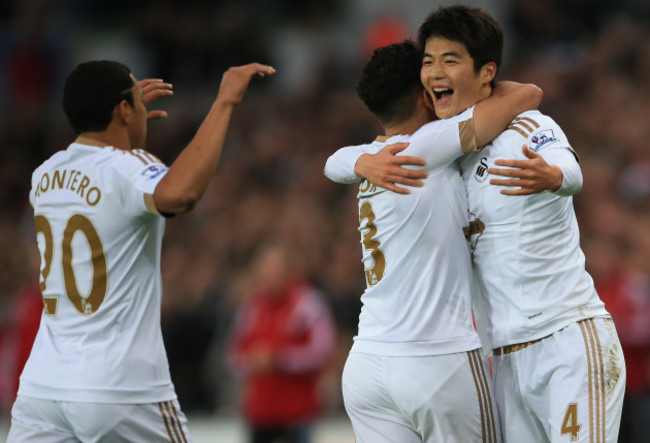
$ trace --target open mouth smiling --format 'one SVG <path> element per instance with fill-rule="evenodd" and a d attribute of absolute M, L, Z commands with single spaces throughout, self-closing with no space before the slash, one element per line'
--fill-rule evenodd
<path fill-rule="evenodd" d="M 446 102 L 451 96 L 454 92 L 454 90 L 450 88 L 433 88 L 433 90 L 432 90 L 437 102 Z"/>

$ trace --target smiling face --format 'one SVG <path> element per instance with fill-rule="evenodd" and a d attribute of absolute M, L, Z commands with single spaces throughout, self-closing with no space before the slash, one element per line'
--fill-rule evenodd
<path fill-rule="evenodd" d="M 448 118 L 458 114 L 483 99 L 489 97 L 491 90 L 490 83 L 496 73 L 496 65 L 491 62 L 484 65 L 477 71 L 474 66 L 474 62 L 464 44 L 437 36 L 433 36 L 427 40 L 423 56 L 423 64 L 421 70 L 421 82 L 433 101 L 435 112 L 438 118 Z"/>

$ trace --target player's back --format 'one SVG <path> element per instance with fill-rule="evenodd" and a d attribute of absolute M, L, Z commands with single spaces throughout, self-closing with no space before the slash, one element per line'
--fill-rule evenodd
<path fill-rule="evenodd" d="M 469 251 L 463 230 L 468 224 L 468 218 L 465 193 L 456 163 L 452 161 L 429 172 L 422 188 L 411 188 L 408 195 L 397 194 L 377 187 L 364 180 L 361 184 L 358 196 L 361 239 L 367 288 L 361 298 L 363 303 L 359 324 L 359 332 L 352 350 L 387 355 L 432 355 L 465 351 L 478 348 L 480 344 L 472 324 L 471 309 L 471 267 Z M 371 149 L 376 152 L 387 144 L 410 141 L 408 136 L 396 136 L 384 142 L 375 142 Z M 402 154 L 412 155 L 407 148 Z"/>
<path fill-rule="evenodd" d="M 41 256 L 41 287 L 45 308 L 32 353 L 21 378 L 21 394 L 58 400 L 132 403 L 167 400 L 174 397 L 160 331 L 160 303 L 161 299 L 160 252 L 164 223 L 163 218 L 153 213 L 146 200 L 167 170 L 156 158 L 141 150 L 130 151 L 73 144 L 66 150 L 56 154 L 34 171 L 30 199 L 34 209 L 36 233 Z"/>

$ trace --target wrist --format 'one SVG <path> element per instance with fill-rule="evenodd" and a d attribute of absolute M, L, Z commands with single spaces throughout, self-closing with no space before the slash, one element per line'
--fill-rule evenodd
<path fill-rule="evenodd" d="M 555 172 L 554 177 L 555 175 L 555 179 L 552 183 L 551 191 L 554 192 L 558 191 L 561 187 L 563 182 L 563 175 L 562 171 L 559 167 L 554 165 L 552 167 Z"/>
<path fill-rule="evenodd" d="M 363 171 L 364 161 L 364 157 L 368 157 L 371 155 L 369 154 L 362 154 L 357 160 L 354 166 L 353 170 L 356 175 L 360 177 L 365 177 Z"/>

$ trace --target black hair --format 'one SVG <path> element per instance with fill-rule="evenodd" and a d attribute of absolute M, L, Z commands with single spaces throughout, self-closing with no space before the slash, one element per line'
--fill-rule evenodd
<path fill-rule="evenodd" d="M 418 32 L 418 45 L 423 52 L 428 39 L 432 37 L 442 37 L 446 39 L 464 44 L 474 63 L 475 71 L 479 72 L 484 65 L 490 62 L 495 62 L 498 71 L 502 63 L 503 41 L 503 30 L 496 18 L 483 9 L 470 7 L 462 5 L 454 5 L 440 8 L 429 15 L 421 26 Z M 493 87 L 496 80 L 492 80 Z"/>
<path fill-rule="evenodd" d="M 65 83 L 63 95 L 63 109 L 72 127 L 77 134 L 90 131 L 104 131 L 111 122 L 113 110 L 122 100 L 126 100 L 132 107 L 134 103 L 131 89 L 134 84 L 130 69 L 120 62 L 103 60 L 85 62 L 78 65 L 68 76 Z"/>
<path fill-rule="evenodd" d="M 398 123 L 407 119 L 413 114 L 418 97 L 422 90 L 420 78 L 420 73 L 422 62 L 422 55 L 413 41 L 407 40 L 397 43 L 375 49 L 370 59 L 363 69 L 362 74 L 357 86 L 358 95 L 367 107 L 384 125 Z"/>

